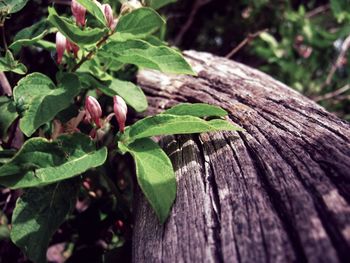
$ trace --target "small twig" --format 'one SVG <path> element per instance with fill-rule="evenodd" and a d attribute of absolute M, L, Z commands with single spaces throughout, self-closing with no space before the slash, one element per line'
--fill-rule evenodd
<path fill-rule="evenodd" d="M 334 91 L 331 92 L 323 95 L 321 96 L 315 97 L 313 100 L 316 102 L 324 100 L 327 100 L 338 96 L 344 93 L 350 89 L 350 84 L 348 84 L 343 87 Z"/>
<path fill-rule="evenodd" d="M 84 57 L 80 60 L 80 62 L 73 67 L 72 72 L 75 72 L 82 64 L 88 60 L 90 60 L 94 55 L 97 49 L 101 47 L 108 39 L 110 36 L 110 34 L 109 34 L 105 36 L 96 44 L 96 49 L 95 49 L 91 51 Z"/>
<path fill-rule="evenodd" d="M 325 4 L 327 5 L 323 5 L 316 8 L 307 13 L 306 13 L 305 17 L 309 19 L 317 15 L 325 12 L 329 10 L 330 8 L 330 4 Z"/>
<path fill-rule="evenodd" d="M 5 49 L 7 52 L 8 48 L 6 40 L 5 32 L 5 28 L 4 23 L 1 27 L 2 36 L 4 49 Z"/>
<path fill-rule="evenodd" d="M 346 100 L 350 100 L 350 95 L 343 95 L 336 97 L 336 99 L 338 102 L 341 101 Z"/>
<path fill-rule="evenodd" d="M 4 205 L 2 209 L 2 212 L 5 213 L 11 200 L 12 196 L 11 192 L 10 191 L 5 201 Z"/>
<path fill-rule="evenodd" d="M 188 17 L 187 21 L 185 23 L 182 27 L 180 31 L 177 35 L 174 41 L 174 43 L 177 47 L 182 41 L 183 37 L 189 29 L 190 27 L 193 23 L 195 17 L 199 9 L 203 6 L 212 1 L 210 0 L 196 0 L 195 3 L 194 3 L 189 16 Z"/>
<path fill-rule="evenodd" d="M 267 31 L 267 29 L 266 29 L 250 34 L 242 41 L 232 50 L 224 57 L 229 58 L 230 58 L 234 55 L 246 45 L 256 38 L 257 37 L 262 33 Z"/>
<path fill-rule="evenodd" d="M 330 84 L 335 73 L 337 69 L 344 59 L 346 55 L 347 50 L 350 48 L 350 34 L 344 41 L 341 47 L 340 52 L 337 59 L 336 60 L 335 64 L 333 64 L 324 84 L 320 86 L 322 88 L 325 86 Z"/>
<path fill-rule="evenodd" d="M 8 80 L 4 72 L 0 72 L 0 82 L 1 90 L 0 90 L 2 94 L 5 94 L 9 96 L 12 96 L 12 89 Z"/>

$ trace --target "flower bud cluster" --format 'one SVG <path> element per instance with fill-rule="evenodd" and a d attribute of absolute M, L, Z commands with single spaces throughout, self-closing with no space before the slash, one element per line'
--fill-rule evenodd
<path fill-rule="evenodd" d="M 68 53 L 72 52 L 76 58 L 77 57 L 79 49 L 77 45 L 67 39 L 59 32 L 57 32 L 56 37 L 56 41 L 57 63 L 61 65 L 65 49 Z M 74 17 L 77 25 L 81 27 L 84 27 L 86 23 L 86 9 L 81 4 L 76 1 L 78 0 L 71 0 L 71 10 Z M 115 30 L 118 20 L 118 19 L 114 18 L 113 14 L 113 10 L 109 4 L 102 4 L 96 0 L 94 0 L 95 4 L 100 8 L 104 15 L 106 21 L 106 25 L 113 31 Z"/>
<path fill-rule="evenodd" d="M 97 127 L 100 128 L 102 127 L 101 123 L 102 111 L 101 107 L 99 103 L 95 98 L 91 96 L 87 96 L 85 102 L 86 119 L 91 122 L 94 122 Z M 127 106 L 125 102 L 121 97 L 117 95 L 113 97 L 114 105 L 113 103 L 114 116 L 116 117 L 119 127 L 120 132 L 124 132 L 125 128 L 125 124 L 127 115 Z M 106 118 L 107 122 L 111 119 L 108 117 Z"/>
<path fill-rule="evenodd" d="M 88 120 L 92 119 L 92 120 L 96 125 L 97 127 L 101 127 L 100 119 L 102 116 L 102 110 L 100 105 L 96 98 L 92 97 L 93 96 L 88 96 L 85 101 L 85 105 L 86 115 Z"/>

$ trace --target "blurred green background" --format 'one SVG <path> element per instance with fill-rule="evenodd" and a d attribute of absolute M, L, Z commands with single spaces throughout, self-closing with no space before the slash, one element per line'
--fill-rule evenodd
<path fill-rule="evenodd" d="M 166 39 L 183 49 L 192 49 L 210 52 L 222 56 L 226 56 L 245 39 L 247 43 L 230 58 L 259 69 L 299 91 L 344 119 L 350 120 L 350 97 L 349 93 L 350 73 L 349 54 L 348 50 L 350 45 L 350 0 L 314 1 L 305 1 L 229 0 L 196 0 L 192 1 L 180 0 L 170 5 L 162 11 L 168 19 L 168 28 Z M 191 19 L 191 11 L 193 19 L 189 26 L 184 30 L 186 23 Z"/>

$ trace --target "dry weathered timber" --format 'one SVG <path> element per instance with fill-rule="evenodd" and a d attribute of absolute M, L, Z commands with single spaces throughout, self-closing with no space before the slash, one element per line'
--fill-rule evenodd
<path fill-rule="evenodd" d="M 210 134 L 167 137 L 160 141 L 172 160 L 176 173 L 178 184 L 177 198 L 167 222 L 163 227 L 139 191 L 135 203 L 135 221 L 133 251 L 133 262 L 323 262 L 350 262 L 350 125 L 331 114 L 310 100 L 263 73 L 238 63 L 204 53 L 190 51 L 184 53 L 197 73 L 198 77 L 165 75 L 157 72 L 144 71 L 139 74 L 138 81 L 148 96 L 151 105 L 149 115 L 180 102 L 204 102 L 221 106 L 228 111 L 230 120 L 244 128 L 245 132 L 226 132 Z"/>

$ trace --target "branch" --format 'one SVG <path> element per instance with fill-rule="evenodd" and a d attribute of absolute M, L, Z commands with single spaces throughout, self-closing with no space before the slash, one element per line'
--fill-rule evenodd
<path fill-rule="evenodd" d="M 322 88 L 325 86 L 330 84 L 333 77 L 337 69 L 342 62 L 346 55 L 347 50 L 350 48 L 350 34 L 344 41 L 341 47 L 341 49 L 338 57 L 335 63 L 336 64 L 333 64 L 329 73 L 327 76 L 325 83 L 321 86 Z"/>
<path fill-rule="evenodd" d="M 224 57 L 229 58 L 230 58 L 240 50 L 246 45 L 251 42 L 251 41 L 257 37 L 262 33 L 267 31 L 267 29 L 265 29 L 251 34 L 249 33 L 247 37 L 242 41 L 230 52 Z"/>
<path fill-rule="evenodd" d="M 346 91 L 350 90 L 350 84 L 348 84 L 343 87 L 332 92 L 325 94 L 321 96 L 315 97 L 313 100 L 316 102 L 333 98 L 339 96 L 341 94 L 346 92 Z"/>
<path fill-rule="evenodd" d="M 325 4 L 327 5 L 323 5 L 316 8 L 307 13 L 305 17 L 309 19 L 317 15 L 325 12 L 329 10 L 330 8 L 330 4 Z"/>
<path fill-rule="evenodd" d="M 196 0 L 193 6 L 189 16 L 186 22 L 183 26 L 180 31 L 177 35 L 174 41 L 174 43 L 177 47 L 182 41 L 183 37 L 189 29 L 192 24 L 197 13 L 200 8 L 205 5 L 209 3 L 212 0 Z"/>

